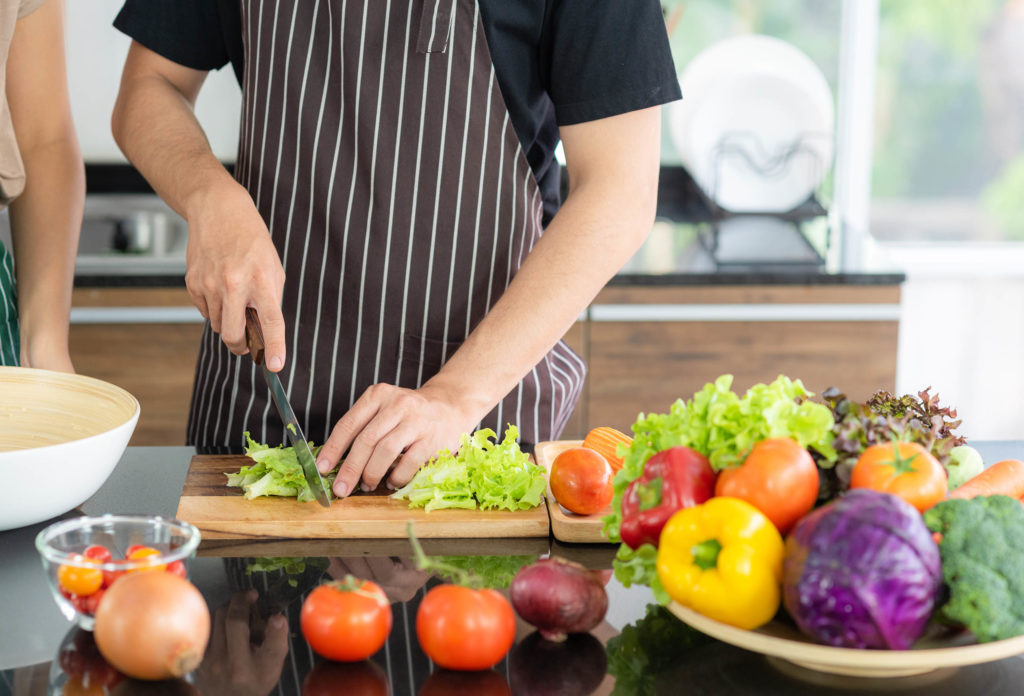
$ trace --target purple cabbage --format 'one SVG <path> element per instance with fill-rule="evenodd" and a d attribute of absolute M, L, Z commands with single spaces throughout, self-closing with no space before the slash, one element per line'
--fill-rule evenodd
<path fill-rule="evenodd" d="M 943 584 L 939 551 L 918 510 L 895 495 L 864 489 L 857 489 L 801 518 L 787 539 L 783 574 L 785 607 L 802 631 L 819 642 L 838 647 L 896 649 L 908 649 L 922 635 Z"/>

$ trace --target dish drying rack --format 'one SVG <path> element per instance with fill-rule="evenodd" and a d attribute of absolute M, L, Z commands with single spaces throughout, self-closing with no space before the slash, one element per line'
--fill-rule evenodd
<path fill-rule="evenodd" d="M 749 131 L 725 132 L 712 151 L 712 181 L 703 189 L 685 167 L 663 167 L 659 187 L 658 215 L 679 222 L 688 222 L 697 225 L 697 238 L 703 250 L 717 267 L 724 270 L 775 267 L 786 269 L 822 268 L 833 241 L 831 226 L 826 226 L 823 248 L 816 247 L 801 230 L 810 221 L 827 216 L 828 212 L 814 193 L 792 209 L 784 211 L 731 211 L 716 204 L 716 194 L 725 158 L 739 158 L 757 176 L 767 180 L 785 176 L 797 158 L 808 158 L 813 164 L 817 180 L 821 180 L 826 166 L 813 142 L 825 138 L 832 138 L 830 134 L 808 132 L 779 150 L 769 153 L 756 133 Z M 738 224 L 733 221 L 759 219 L 774 231 L 785 229 L 791 233 L 788 243 L 796 251 L 792 258 L 777 257 L 761 260 L 754 255 L 736 257 L 727 253 L 727 248 L 736 244 L 722 243 Z M 777 248 L 781 240 L 762 240 Z"/>

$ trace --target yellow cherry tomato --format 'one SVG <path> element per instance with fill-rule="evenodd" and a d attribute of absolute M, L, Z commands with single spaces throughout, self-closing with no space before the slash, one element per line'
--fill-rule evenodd
<path fill-rule="evenodd" d="M 131 560 L 139 560 L 144 562 L 131 567 L 126 571 L 130 573 L 137 572 L 158 570 L 163 572 L 166 568 L 166 564 L 162 563 L 157 563 L 150 560 L 146 561 L 143 559 L 149 559 L 160 556 L 161 552 L 148 546 L 134 550 L 126 557 Z"/>
<path fill-rule="evenodd" d="M 75 595 L 82 596 L 92 595 L 101 588 L 103 581 L 102 571 L 98 568 L 92 568 L 81 565 L 63 564 L 57 569 L 57 577 L 59 585 L 67 591 Z M 70 560 L 75 564 L 95 564 L 99 562 L 94 559 L 76 554 Z"/>

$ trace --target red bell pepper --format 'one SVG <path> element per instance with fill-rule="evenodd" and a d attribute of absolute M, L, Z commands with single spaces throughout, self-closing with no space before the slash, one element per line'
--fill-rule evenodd
<path fill-rule="evenodd" d="M 645 543 L 657 546 L 662 529 L 673 514 L 680 509 L 703 503 L 713 496 L 716 476 L 707 458 L 699 452 L 685 446 L 677 446 L 654 454 L 645 464 L 642 474 L 626 488 L 622 501 L 622 521 L 620 529 L 621 540 L 635 550 Z"/>

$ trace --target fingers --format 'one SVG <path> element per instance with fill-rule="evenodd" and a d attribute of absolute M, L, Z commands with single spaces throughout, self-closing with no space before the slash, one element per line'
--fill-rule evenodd
<path fill-rule="evenodd" d="M 261 284 L 257 289 L 259 290 L 254 306 L 259 317 L 265 345 L 265 363 L 272 372 L 278 372 L 284 367 L 286 355 L 286 327 L 280 304 L 280 288 L 274 289 Z M 244 306 L 243 308 L 243 334 L 244 332 Z"/>
<path fill-rule="evenodd" d="M 270 617 L 267 622 L 262 644 L 253 653 L 254 663 L 261 682 L 271 685 L 277 681 L 286 655 L 289 649 L 289 633 L 287 619 L 280 613 Z"/>
<path fill-rule="evenodd" d="M 409 483 L 418 471 L 435 453 L 424 441 L 418 441 L 410 445 L 392 470 L 387 484 L 390 489 L 397 489 Z"/>
<path fill-rule="evenodd" d="M 255 602 L 257 595 L 255 589 L 244 593 L 235 593 L 229 602 L 225 620 L 225 632 L 228 657 L 232 672 L 241 673 L 250 666 L 250 632 L 249 621 L 251 605 Z"/>
<path fill-rule="evenodd" d="M 327 473 L 335 467 L 343 454 L 350 446 L 356 436 L 376 415 L 380 407 L 376 399 L 371 396 L 372 387 L 360 397 L 348 412 L 337 422 L 328 439 L 321 448 L 317 460 L 317 467 L 321 473 Z M 353 490 L 353 485 L 358 479 L 348 481 L 349 487 L 342 491 L 340 485 L 341 473 L 335 481 L 334 492 L 342 498 Z"/>

